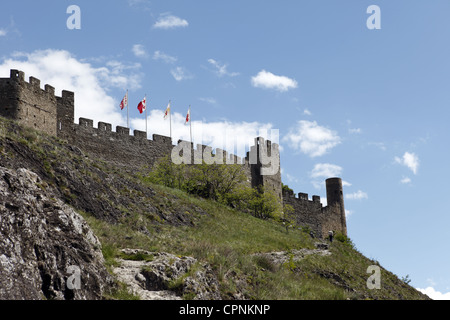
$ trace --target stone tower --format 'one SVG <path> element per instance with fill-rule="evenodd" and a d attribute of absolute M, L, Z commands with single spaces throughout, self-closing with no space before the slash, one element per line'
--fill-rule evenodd
<path fill-rule="evenodd" d="M 279 145 L 261 137 L 257 137 L 255 140 L 255 145 L 251 147 L 249 152 L 246 158 L 246 162 L 249 161 L 249 165 L 251 180 L 251 187 L 263 186 L 265 190 L 272 192 L 279 200 L 282 204 L 282 186 L 281 179 L 280 160 Z"/>
<path fill-rule="evenodd" d="M 335 214 L 339 215 L 340 219 L 340 224 L 341 230 L 346 236 L 347 232 L 345 212 L 342 180 L 339 178 L 333 177 L 335 178 L 330 178 L 326 180 L 327 205 Z"/>
<path fill-rule="evenodd" d="M 7 118 L 13 119 L 25 126 L 56 136 L 63 126 L 72 125 L 74 118 L 74 93 L 67 91 L 62 91 L 62 97 L 55 97 L 55 88 L 47 84 L 41 90 L 39 78 L 29 77 L 29 82 L 25 82 L 25 76 L 24 72 L 16 70 L 10 70 L 10 78 L 0 78 L 0 115 Z"/>

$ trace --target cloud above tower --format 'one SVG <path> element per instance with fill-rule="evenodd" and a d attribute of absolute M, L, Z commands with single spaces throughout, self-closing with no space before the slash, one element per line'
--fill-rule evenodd
<path fill-rule="evenodd" d="M 290 128 L 287 135 L 283 137 L 282 141 L 287 143 L 292 149 L 297 150 L 313 158 L 316 157 L 322 156 L 341 143 L 341 139 L 338 134 L 334 131 L 325 127 L 318 125 L 316 121 L 299 120 L 295 127 Z"/>

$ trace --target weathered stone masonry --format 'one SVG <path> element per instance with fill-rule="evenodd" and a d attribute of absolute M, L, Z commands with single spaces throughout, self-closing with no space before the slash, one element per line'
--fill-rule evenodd
<path fill-rule="evenodd" d="M 110 123 L 99 122 L 96 129 L 92 120 L 80 118 L 78 124 L 74 123 L 74 93 L 64 90 L 61 97 L 55 96 L 55 88 L 47 84 L 41 89 L 40 80 L 32 77 L 26 83 L 24 72 L 11 69 L 9 78 L 0 78 L 0 116 L 15 120 L 23 125 L 66 140 L 71 144 L 96 157 L 120 166 L 139 169 L 145 166 L 150 168 L 160 158 L 171 154 L 174 146 L 170 137 L 153 134 L 151 141 L 144 132 L 136 130 L 130 136 L 130 129 L 125 127 L 117 126 L 114 132 Z M 258 137 L 244 159 L 228 154 L 223 150 L 217 149 L 213 152 L 211 146 L 197 145 L 196 151 L 190 143 L 192 154 L 206 154 L 212 158 L 232 159 L 223 163 L 235 163 L 243 165 L 249 182 L 253 187 L 261 185 L 270 190 L 285 204 L 291 205 L 294 209 L 294 214 L 297 224 L 307 226 L 319 237 L 326 237 L 329 230 L 337 231 L 347 234 L 343 196 L 342 181 L 338 178 L 331 178 L 326 180 L 327 199 L 327 206 L 323 207 L 318 196 L 314 196 L 310 201 L 307 194 L 299 193 L 298 198 L 292 193 L 282 193 L 282 188 L 279 161 L 280 157 L 278 145 L 262 138 Z M 261 153 L 271 156 L 278 161 L 277 168 L 273 174 L 262 174 L 269 166 L 261 160 Z M 178 145 L 188 142 L 178 141 Z"/>
<path fill-rule="evenodd" d="M 294 214 L 297 224 L 302 225 L 309 226 L 316 236 L 320 238 L 325 238 L 330 230 L 339 231 L 346 235 L 347 233 L 344 203 L 343 199 L 342 180 L 339 178 L 330 178 L 326 180 L 327 202 L 327 206 L 323 207 L 319 196 L 313 195 L 311 200 L 308 199 L 308 194 L 300 192 L 296 198 L 293 192 L 285 192 L 283 195 L 283 202 L 292 206 L 294 210 Z"/>

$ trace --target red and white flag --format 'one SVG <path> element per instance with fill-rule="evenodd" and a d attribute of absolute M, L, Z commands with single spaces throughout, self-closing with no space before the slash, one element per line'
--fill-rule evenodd
<path fill-rule="evenodd" d="M 137 109 L 138 107 L 139 112 L 142 114 L 146 109 L 146 97 L 144 97 L 144 99 L 139 103 Z"/>
<path fill-rule="evenodd" d="M 191 119 L 190 114 L 190 109 L 191 111 L 190 107 L 189 107 L 186 117 L 186 119 L 185 124 L 189 123 Z"/>
<path fill-rule="evenodd" d="M 164 119 L 166 119 L 170 113 L 171 102 L 169 100 L 169 103 L 164 114 Z"/>
<path fill-rule="evenodd" d="M 127 105 L 128 107 L 128 90 L 126 94 L 127 95 L 125 95 L 120 104 L 120 107 L 122 111 Z"/>

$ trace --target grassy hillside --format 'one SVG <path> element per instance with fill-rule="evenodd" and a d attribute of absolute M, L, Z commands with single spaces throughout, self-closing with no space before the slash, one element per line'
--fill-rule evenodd
<path fill-rule="evenodd" d="M 309 254 L 297 260 L 294 253 L 301 249 L 315 249 L 318 240 L 299 230 L 287 230 L 274 220 L 262 220 L 212 201 L 192 196 L 181 191 L 150 183 L 145 177 L 147 173 L 131 171 L 117 167 L 84 153 L 76 146 L 70 146 L 65 141 L 24 128 L 11 121 L 0 118 L 0 165 L 9 168 L 26 168 L 35 172 L 45 181 L 40 187 L 63 199 L 83 215 L 102 243 L 104 255 L 109 268 L 115 264 L 122 248 L 140 248 L 148 251 L 167 252 L 182 256 L 190 256 L 210 264 L 219 281 L 221 294 L 226 300 L 237 296 L 247 299 L 424 299 L 428 298 L 387 270 L 381 267 L 381 289 L 368 290 L 366 283 L 368 278 L 367 267 L 379 264 L 363 256 L 350 241 L 335 241 L 329 246 L 330 255 Z M 278 264 L 256 253 L 285 252 L 289 258 L 286 262 Z"/>

